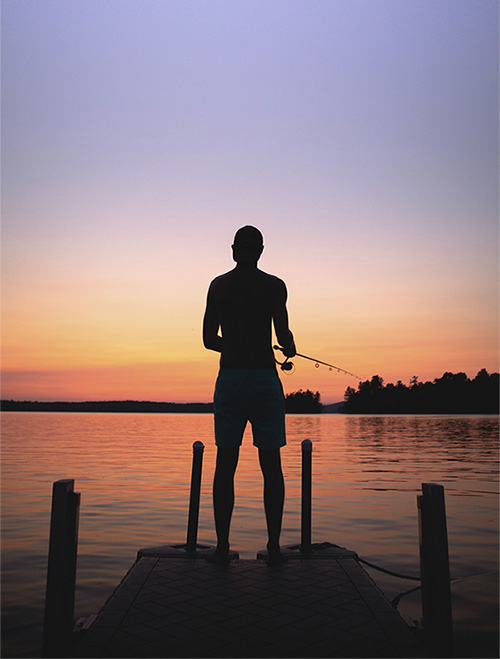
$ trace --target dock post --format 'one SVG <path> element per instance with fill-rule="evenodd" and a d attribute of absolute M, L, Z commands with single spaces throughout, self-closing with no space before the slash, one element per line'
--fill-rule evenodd
<path fill-rule="evenodd" d="M 428 633 L 436 656 L 443 657 L 453 657 L 453 639 L 450 576 L 444 490 L 442 485 L 431 483 L 422 483 L 422 495 L 417 495 L 417 501 L 419 517 L 420 559 L 422 590 L 422 608 L 423 624 Z"/>
<path fill-rule="evenodd" d="M 300 551 L 303 553 L 310 553 L 312 550 L 311 542 L 312 502 L 312 443 L 310 439 L 306 439 L 301 442 L 302 452 L 302 483 L 301 516 L 301 538 Z"/>
<path fill-rule="evenodd" d="M 202 465 L 204 448 L 204 444 L 199 441 L 193 442 L 193 454 L 191 484 L 189 510 L 188 522 L 187 539 L 185 552 L 196 551 L 200 501 L 201 483 Z"/>
<path fill-rule="evenodd" d="M 53 483 L 51 518 L 47 576 L 43 642 L 43 657 L 66 657 L 74 622 L 74 611 L 77 553 L 80 493 L 74 493 L 74 479 L 63 479 Z"/>

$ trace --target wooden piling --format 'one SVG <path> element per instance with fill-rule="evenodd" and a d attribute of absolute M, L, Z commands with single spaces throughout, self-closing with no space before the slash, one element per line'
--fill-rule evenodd
<path fill-rule="evenodd" d="M 44 622 L 43 645 L 43 657 L 65 657 L 67 652 L 73 630 L 77 553 L 80 494 L 74 492 L 74 479 L 62 479 L 53 484 L 51 519 Z"/>
<path fill-rule="evenodd" d="M 197 547 L 197 540 L 200 500 L 201 486 L 202 463 L 203 459 L 204 445 L 200 440 L 193 443 L 193 454 L 190 498 L 188 520 L 187 540 L 185 550 L 188 551 L 195 551 Z"/>
<path fill-rule="evenodd" d="M 310 439 L 306 439 L 301 442 L 302 452 L 302 483 L 301 506 L 301 538 L 300 551 L 303 553 L 311 553 L 311 536 L 312 514 L 312 443 Z"/>
<path fill-rule="evenodd" d="M 431 483 L 422 483 L 422 495 L 418 495 L 417 500 L 419 515 L 420 558 L 422 589 L 422 608 L 423 624 L 436 655 L 440 657 L 453 657 L 453 638 L 450 576 L 444 490 L 442 485 Z"/>

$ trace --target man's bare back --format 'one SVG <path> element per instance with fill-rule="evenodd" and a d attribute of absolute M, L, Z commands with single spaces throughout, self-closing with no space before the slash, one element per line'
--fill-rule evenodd
<path fill-rule="evenodd" d="M 217 318 L 221 329 L 224 347 L 221 355 L 220 368 L 275 368 L 275 361 L 272 348 L 272 321 L 274 321 L 277 334 L 285 308 L 287 294 L 286 287 L 283 281 L 256 268 L 243 267 L 238 265 L 235 269 L 216 278 L 211 284 L 208 295 L 207 312 Z M 290 337 L 286 335 L 280 338 L 286 343 L 290 343 Z"/>

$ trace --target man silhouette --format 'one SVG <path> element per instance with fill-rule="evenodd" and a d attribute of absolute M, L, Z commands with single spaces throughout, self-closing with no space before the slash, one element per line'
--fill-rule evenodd
<path fill-rule="evenodd" d="M 226 565 L 229 561 L 229 531 L 234 502 L 234 478 L 244 431 L 248 420 L 252 424 L 253 442 L 258 449 L 260 465 L 264 481 L 264 503 L 268 534 L 268 565 L 277 565 L 285 560 L 279 546 L 284 500 L 284 481 L 281 465 L 280 448 L 285 445 L 285 403 L 282 385 L 277 373 L 272 344 L 272 323 L 278 341 L 287 357 L 293 357 L 296 353 L 293 335 L 289 329 L 286 304 L 287 290 L 283 281 L 258 269 L 257 264 L 263 250 L 263 237 L 259 230 L 251 226 L 244 226 L 236 232 L 232 249 L 236 268 L 211 281 L 203 323 L 203 341 L 206 348 L 221 353 L 220 366 L 214 394 L 215 437 L 218 450 L 213 486 L 213 500 L 217 542 L 217 548 L 207 560 Z"/>

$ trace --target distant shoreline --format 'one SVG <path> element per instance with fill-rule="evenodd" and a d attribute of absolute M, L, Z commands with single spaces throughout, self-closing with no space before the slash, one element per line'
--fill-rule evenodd
<path fill-rule="evenodd" d="M 213 403 L 184 403 L 137 401 L 100 401 L 68 402 L 62 401 L 50 402 L 28 401 L 1 400 L 1 411 L 47 412 L 64 412 L 121 413 L 213 413 Z M 322 413 L 337 413 L 340 407 L 344 407 L 342 402 L 329 405 L 323 405 Z"/>
<path fill-rule="evenodd" d="M 25 411 L 48 412 L 102 412 L 133 413 L 209 413 L 213 412 L 213 403 L 183 403 L 140 401 L 96 401 L 74 402 L 57 401 L 53 402 L 25 401 L 1 400 L 1 411 Z"/>
<path fill-rule="evenodd" d="M 62 401 L 50 402 L 1 400 L 0 405 L 0 412 L 42 412 L 75 413 L 151 413 L 166 414 L 170 413 L 213 414 L 213 403 L 183 403 L 136 401 L 103 401 L 69 402 Z M 468 411 L 464 413 L 443 411 L 423 412 L 410 412 L 402 410 L 400 413 L 395 411 L 389 412 L 380 411 L 364 412 L 345 412 L 349 415 L 393 416 L 404 415 L 418 416 L 423 415 L 461 415 L 466 416 L 471 414 L 488 415 L 498 415 L 498 412 L 472 412 Z M 323 405 L 319 414 L 344 414 L 344 402 Z M 287 412 L 287 415 L 294 415 L 294 412 Z"/>

